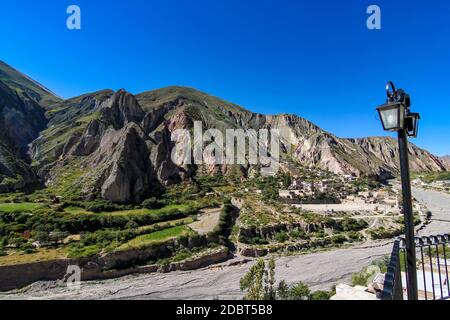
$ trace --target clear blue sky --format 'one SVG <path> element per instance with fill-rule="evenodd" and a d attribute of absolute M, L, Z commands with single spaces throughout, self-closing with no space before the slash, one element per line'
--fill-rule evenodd
<path fill-rule="evenodd" d="M 253 111 L 264 113 L 295 113 L 342 137 L 357 137 L 387 134 L 382 131 L 374 108 L 385 101 L 384 85 L 387 80 L 392 80 L 411 93 L 414 109 L 423 115 L 420 137 L 413 142 L 439 155 L 450 154 L 450 0 L 378 0 L 312 1 L 291 0 L 130 0 L 126 1 L 110 0 L 16 0 L 0 2 L 0 58 L 44 84 L 62 97 L 69 97 L 105 88 L 118 89 L 122 87 L 134 93 L 171 85 L 191 86 L 241 105 Z M 69 31 L 66 27 L 66 8 L 71 4 L 80 5 L 82 12 L 82 31 Z M 369 4 L 378 4 L 382 11 L 382 31 L 371 31 L 366 28 L 366 10 Z"/>

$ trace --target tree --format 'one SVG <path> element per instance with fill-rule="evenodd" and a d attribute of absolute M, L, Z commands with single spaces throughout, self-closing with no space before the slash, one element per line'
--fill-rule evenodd
<path fill-rule="evenodd" d="M 264 259 L 260 258 L 254 266 L 251 267 L 249 271 L 240 281 L 240 287 L 242 291 L 247 291 L 247 293 L 243 300 L 276 300 L 276 292 L 274 288 L 275 282 L 275 267 L 276 267 L 274 258 L 270 259 L 267 265 L 267 269 Z"/>
<path fill-rule="evenodd" d="M 289 300 L 290 293 L 289 291 L 289 287 L 283 279 L 279 284 L 277 290 L 277 295 L 280 300 Z"/>
<path fill-rule="evenodd" d="M 247 291 L 247 293 L 243 300 L 264 300 L 263 281 L 265 270 L 265 263 L 263 259 L 259 259 L 255 265 L 251 267 L 249 271 L 240 281 L 240 287 L 241 291 Z"/>
<path fill-rule="evenodd" d="M 276 298 L 276 291 L 274 290 L 275 280 L 275 267 L 276 267 L 274 258 L 273 257 L 269 260 L 268 265 L 268 270 L 265 270 L 265 299 L 263 300 L 275 300 Z"/>
<path fill-rule="evenodd" d="M 309 287 L 305 284 L 301 282 L 299 282 L 295 284 L 290 288 L 290 299 L 293 300 L 308 300 L 310 295 L 310 291 Z"/>

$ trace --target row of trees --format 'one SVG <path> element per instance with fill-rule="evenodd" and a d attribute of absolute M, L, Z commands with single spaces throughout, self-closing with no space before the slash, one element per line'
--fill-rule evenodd
<path fill-rule="evenodd" d="M 259 259 L 256 264 L 252 266 L 247 274 L 240 279 L 240 290 L 245 292 L 244 300 L 328 300 L 335 294 L 334 290 L 330 291 L 320 291 L 312 292 L 306 284 L 299 282 L 289 286 L 284 280 L 280 281 L 276 287 L 275 269 L 276 265 L 273 257 L 266 263 L 263 259 Z"/>

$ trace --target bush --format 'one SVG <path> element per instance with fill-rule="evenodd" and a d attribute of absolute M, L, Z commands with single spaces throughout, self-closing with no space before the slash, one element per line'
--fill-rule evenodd
<path fill-rule="evenodd" d="M 332 243 L 337 244 L 341 244 L 347 241 L 347 238 L 343 235 L 334 235 L 331 239 Z"/>
<path fill-rule="evenodd" d="M 398 229 L 392 229 L 394 228 L 386 229 L 383 227 L 381 227 L 376 229 L 369 231 L 370 235 L 373 240 L 386 239 L 388 239 L 393 238 L 402 234 L 403 232 L 403 227 Z"/>
<path fill-rule="evenodd" d="M 31 246 L 33 245 L 29 243 L 25 243 L 20 246 L 20 250 L 21 250 L 25 253 L 27 254 L 35 252 L 35 250 L 33 246 Z"/>
<path fill-rule="evenodd" d="M 351 218 L 346 217 L 341 221 L 340 226 L 343 232 L 344 231 L 360 231 L 367 228 L 369 226 L 367 222 L 363 220 L 359 220 Z"/>
<path fill-rule="evenodd" d="M 152 209 L 158 209 L 162 208 L 165 204 L 164 202 L 153 197 L 143 201 L 142 206 L 143 208 Z"/>
<path fill-rule="evenodd" d="M 301 239 L 305 240 L 309 239 L 309 237 L 306 233 L 305 231 L 301 230 L 294 230 L 290 232 L 290 236 L 295 239 Z"/>
<path fill-rule="evenodd" d="M 310 295 L 310 300 L 329 300 L 335 293 L 331 291 L 316 291 Z"/>
<path fill-rule="evenodd" d="M 362 235 L 360 233 L 353 231 L 352 231 L 348 233 L 348 236 L 349 240 L 353 242 L 354 241 L 360 241 L 362 239 Z"/>
<path fill-rule="evenodd" d="M 290 239 L 288 234 L 285 232 L 280 232 L 275 235 L 275 240 L 278 242 L 283 243 L 289 240 Z"/>
<path fill-rule="evenodd" d="M 298 282 L 291 287 L 289 291 L 289 295 L 291 300 L 307 300 L 309 299 L 310 291 L 309 287 L 305 284 L 301 282 Z"/>
<path fill-rule="evenodd" d="M 139 226 L 135 221 L 131 221 L 131 219 L 125 226 L 126 229 L 135 229 L 139 227 Z"/>

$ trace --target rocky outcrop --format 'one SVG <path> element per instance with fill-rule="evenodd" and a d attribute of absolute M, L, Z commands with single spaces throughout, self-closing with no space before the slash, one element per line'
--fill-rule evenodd
<path fill-rule="evenodd" d="M 101 115 L 100 120 L 105 122 L 113 126 L 115 130 L 122 128 L 127 124 L 132 122 L 136 123 L 140 123 L 143 119 L 145 114 L 139 104 L 135 97 L 131 94 L 122 89 L 117 92 L 108 100 L 103 104 L 100 110 Z"/>
<path fill-rule="evenodd" d="M 113 202 L 142 201 L 149 192 L 150 188 L 150 177 L 152 172 L 149 157 L 149 151 L 143 137 L 144 134 L 137 124 L 131 123 L 123 128 L 116 136 L 119 140 L 112 143 L 117 145 L 109 150 L 114 150 L 110 156 L 111 167 L 107 169 L 110 173 L 102 185 L 101 190 L 102 197 Z M 106 142 L 101 144 L 101 151 Z M 109 139 L 106 135 L 104 139 Z"/>

